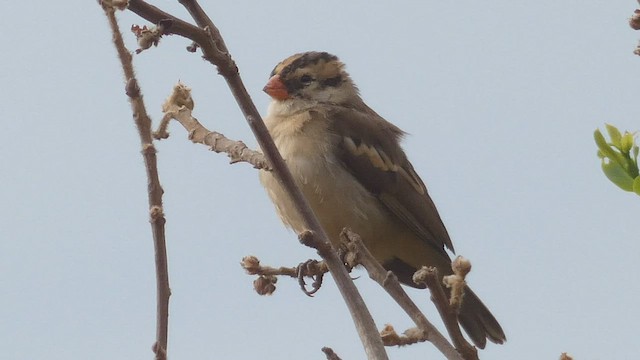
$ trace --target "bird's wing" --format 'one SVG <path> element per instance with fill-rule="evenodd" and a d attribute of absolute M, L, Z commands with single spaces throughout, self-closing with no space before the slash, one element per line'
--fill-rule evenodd
<path fill-rule="evenodd" d="M 411 229 L 422 239 L 444 252 L 444 246 L 453 251 L 451 240 L 434 204 L 427 191 L 426 187 L 398 144 L 404 132 L 382 118 L 369 108 L 357 109 L 335 106 L 327 116 L 331 119 L 329 127 L 338 138 L 339 149 L 338 156 L 348 171 L 394 215 Z"/>

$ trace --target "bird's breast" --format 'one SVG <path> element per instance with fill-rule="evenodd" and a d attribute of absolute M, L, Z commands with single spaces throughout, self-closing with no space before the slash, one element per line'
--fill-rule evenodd
<path fill-rule="evenodd" d="M 328 120 L 319 113 L 311 111 L 285 117 L 267 116 L 266 122 L 270 132 L 294 179 L 301 190 L 332 241 L 337 242 L 339 234 L 344 227 L 360 228 L 384 217 L 379 201 L 364 188 L 345 168 L 335 155 L 338 138 L 327 130 Z M 275 205 L 283 222 L 298 232 L 307 228 L 283 188 L 271 173 L 261 171 L 261 181 Z"/>

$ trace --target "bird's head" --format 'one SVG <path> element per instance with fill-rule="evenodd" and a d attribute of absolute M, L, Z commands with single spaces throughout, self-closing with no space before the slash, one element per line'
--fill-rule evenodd
<path fill-rule="evenodd" d="M 344 64 L 334 55 L 324 52 L 307 52 L 290 56 L 278 64 L 274 69 L 268 82 L 263 90 L 276 101 L 283 101 L 293 99 L 299 99 L 323 103 L 344 104 L 352 102 L 359 98 L 358 91 L 348 74 L 344 69 Z"/>

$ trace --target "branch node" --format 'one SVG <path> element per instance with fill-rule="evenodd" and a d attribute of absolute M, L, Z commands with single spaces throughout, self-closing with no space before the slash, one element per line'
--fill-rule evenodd
<path fill-rule="evenodd" d="M 174 19 L 163 19 L 159 21 L 158 20 L 157 26 L 158 24 L 158 29 L 162 31 L 162 35 L 170 35 L 171 33 L 170 31 L 174 23 Z"/>
<path fill-rule="evenodd" d="M 310 230 L 305 230 L 298 234 L 298 238 L 301 244 L 306 245 L 304 246 L 311 247 L 317 249 L 317 242 L 314 233 Z"/>
<path fill-rule="evenodd" d="M 381 330 L 380 335 L 382 339 L 385 346 L 403 346 L 426 341 L 427 339 L 424 332 L 417 328 L 412 328 L 408 329 L 401 335 L 396 332 L 392 325 L 386 324 L 384 328 Z"/>
<path fill-rule="evenodd" d="M 125 94 L 131 98 L 135 98 L 140 97 L 140 89 L 138 85 L 137 80 L 134 78 L 130 78 L 127 82 L 126 86 L 125 87 Z"/>
<path fill-rule="evenodd" d="M 331 348 L 327 347 L 323 347 L 321 350 L 325 355 L 327 360 L 341 360 L 341 359 Z"/>
<path fill-rule="evenodd" d="M 195 129 L 188 131 L 188 139 L 192 141 L 195 137 L 196 131 Z"/>
<path fill-rule="evenodd" d="M 316 234 L 310 230 L 305 230 L 298 234 L 298 238 L 301 244 L 316 249 L 320 255 L 324 258 L 322 255 L 332 250 L 331 245 L 317 238 Z"/>
<path fill-rule="evenodd" d="M 166 360 L 167 358 L 166 348 L 162 346 L 157 342 L 155 342 L 152 347 L 152 351 L 154 352 L 155 356 L 155 360 Z"/>
<path fill-rule="evenodd" d="M 156 151 L 155 146 L 151 143 L 144 143 L 142 147 L 142 154 L 152 154 L 156 153 Z"/>
<path fill-rule="evenodd" d="M 387 271 L 386 275 L 383 281 L 382 286 L 385 287 L 389 286 L 389 284 L 398 282 L 397 276 L 391 271 Z"/>
<path fill-rule="evenodd" d="M 199 47 L 199 46 L 196 42 L 192 42 L 189 46 L 186 47 L 186 49 L 188 52 L 195 53 Z"/>
<path fill-rule="evenodd" d="M 159 218 L 164 217 L 164 215 L 162 207 L 158 206 L 152 206 L 150 209 L 150 215 L 151 221 L 155 221 Z"/>

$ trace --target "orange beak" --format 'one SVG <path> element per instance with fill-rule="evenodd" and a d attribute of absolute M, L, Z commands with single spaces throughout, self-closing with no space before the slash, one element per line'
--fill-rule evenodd
<path fill-rule="evenodd" d="M 285 100 L 290 97 L 288 91 L 286 87 L 278 75 L 273 75 L 269 80 L 263 89 L 264 93 L 265 92 L 274 99 L 279 100 Z"/>

